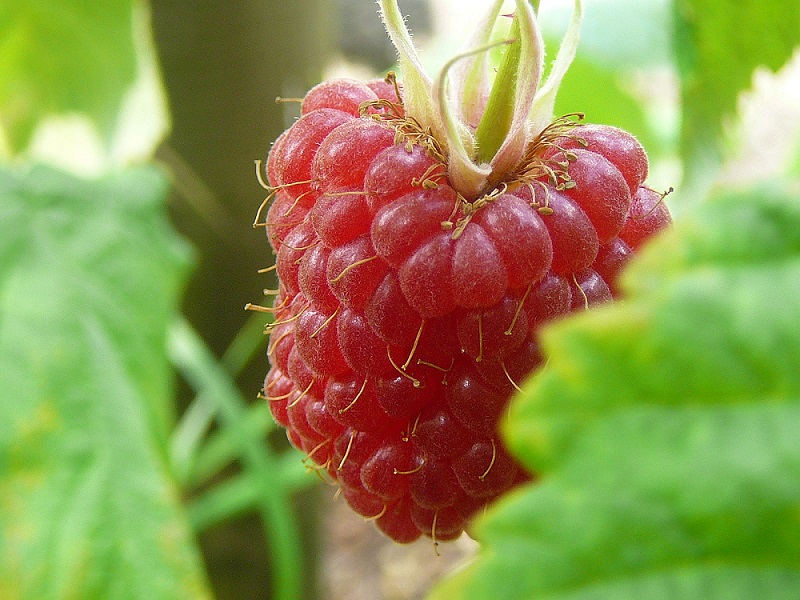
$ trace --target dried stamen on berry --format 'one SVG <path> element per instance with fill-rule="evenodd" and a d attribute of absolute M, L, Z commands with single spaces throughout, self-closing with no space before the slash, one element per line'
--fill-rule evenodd
<path fill-rule="evenodd" d="M 274 99 L 276 104 L 289 103 L 302 103 L 304 98 L 290 97 L 282 97 L 278 96 Z"/>
<path fill-rule="evenodd" d="M 279 326 L 288 324 L 292 323 L 297 320 L 309 309 L 311 305 L 309 304 L 301 310 L 301 311 L 289 318 L 285 320 L 268 323 L 265 327 L 265 331 L 270 331 L 275 328 Z"/>
<path fill-rule="evenodd" d="M 259 305 L 251 304 L 253 303 L 249 303 L 245 305 L 244 309 L 249 311 L 265 313 L 273 313 L 277 312 L 283 308 L 282 306 L 276 307 L 266 307 Z"/>
<path fill-rule="evenodd" d="M 308 452 L 304 459 L 304 461 L 312 459 L 315 453 L 331 443 L 331 439 L 326 439 L 313 448 L 310 452 Z M 320 468 L 314 469 L 315 471 L 319 469 Z"/>
<path fill-rule="evenodd" d="M 384 503 L 383 509 L 376 515 L 369 517 L 364 517 L 364 522 L 368 522 L 375 521 L 381 518 L 386 512 L 388 508 L 388 504 Z"/>
<path fill-rule="evenodd" d="M 422 320 L 413 343 L 407 359 L 400 369 L 405 372 L 411 362 L 420 340 L 425 324 L 425 320 Z"/>
<path fill-rule="evenodd" d="M 409 153 L 413 146 L 417 145 L 425 149 L 430 157 L 443 165 L 447 165 L 447 155 L 440 142 L 434 136 L 430 127 L 424 127 L 414 118 L 405 115 L 402 102 L 395 103 L 384 99 L 377 100 L 363 103 L 360 108 L 362 116 L 367 116 L 394 129 L 395 133 L 395 145 L 405 145 Z M 378 112 L 368 115 L 370 109 L 388 109 L 384 112 Z"/>
<path fill-rule="evenodd" d="M 315 240 L 307 245 L 298 247 L 292 246 L 288 244 L 284 240 L 281 244 L 292 250 L 301 252 L 312 248 L 318 244 L 320 240 Z"/>
<path fill-rule="evenodd" d="M 632 216 L 632 220 L 641 220 L 646 218 L 655 212 L 658 208 L 664 201 L 667 196 L 674 192 L 674 187 L 669 187 L 666 191 L 660 192 L 646 186 L 641 186 L 659 195 L 660 199 L 645 213 L 640 215 L 636 215 Z"/>
<path fill-rule="evenodd" d="M 548 182 L 560 191 L 575 186 L 568 173 L 569 163 L 577 159 L 574 152 L 564 149 L 559 143 L 565 139 L 575 139 L 578 143 L 585 142 L 576 134 L 572 133 L 573 129 L 579 128 L 584 117 L 583 113 L 569 113 L 552 121 L 529 145 L 520 163 L 515 169 L 514 173 L 509 174 L 509 185 L 539 183 L 542 178 L 546 178 Z M 565 160 L 561 161 L 541 158 L 548 150 L 554 150 L 563 155 Z"/>
<path fill-rule="evenodd" d="M 271 357 L 274 353 L 276 348 L 280 343 L 283 340 L 289 337 L 294 335 L 292 331 L 286 331 L 273 342 L 268 349 L 267 355 Z"/>
<path fill-rule="evenodd" d="M 448 368 L 444 368 L 440 366 L 424 360 L 420 359 L 416 360 L 416 364 L 429 367 L 441 372 L 446 373 L 451 371 L 455 362 L 455 358 L 452 358 L 450 366 Z"/>
<path fill-rule="evenodd" d="M 354 430 L 350 435 L 346 450 L 337 468 L 338 471 L 341 471 L 351 451 L 354 439 L 355 439 L 356 432 Z"/>
<path fill-rule="evenodd" d="M 504 361 L 500 361 L 501 369 L 502 367 L 503 372 L 508 380 L 517 391 L 521 392 L 522 390 L 520 386 L 514 381 L 509 372 L 506 366 Z"/>
<path fill-rule="evenodd" d="M 270 191 L 274 189 L 266 183 L 263 178 L 262 173 L 263 161 L 259 159 L 254 161 L 256 178 L 260 186 L 264 189 Z"/>
<path fill-rule="evenodd" d="M 511 322 L 508 328 L 503 334 L 507 336 L 511 336 L 514 328 L 519 318 L 526 300 L 531 291 L 534 284 L 533 285 L 533 281 L 527 288 L 523 296 L 519 301 Z"/>
<path fill-rule="evenodd" d="M 398 366 L 394 360 L 391 355 L 391 347 L 387 346 L 387 355 L 392 367 L 400 374 L 407 379 L 412 382 L 413 387 L 418 388 L 422 385 L 420 381 L 409 374 L 399 366 Z"/>
<path fill-rule="evenodd" d="M 299 394 L 297 398 L 287 405 L 287 409 L 292 408 L 300 402 L 308 393 L 313 386 L 313 384 L 316 382 L 312 379 L 304 390 Z"/>
<path fill-rule="evenodd" d="M 477 355 L 475 359 L 476 362 L 481 362 L 483 358 L 483 313 L 479 312 L 477 316 L 478 320 L 478 340 L 479 350 Z"/>
<path fill-rule="evenodd" d="M 339 313 L 341 306 L 339 306 L 310 336 L 312 339 L 316 337 Z"/>
<path fill-rule="evenodd" d="M 287 399 L 290 396 L 295 392 L 291 391 L 287 393 L 279 396 L 265 396 L 265 398 L 269 401 L 278 401 Z"/>
<path fill-rule="evenodd" d="M 354 398 L 346 407 L 338 410 L 339 415 L 344 414 L 352 408 L 361 397 L 366 387 L 368 379 L 365 377 L 363 384 Z"/>
<path fill-rule="evenodd" d="M 410 475 L 419 472 L 425 465 L 424 461 L 418 465 L 418 466 L 411 470 L 405 471 L 398 470 L 397 468 L 393 468 L 393 475 Z"/>
<path fill-rule="evenodd" d="M 497 188 L 481 196 L 473 201 L 469 201 L 458 193 L 459 202 L 456 207 L 456 211 L 460 211 L 462 215 L 455 223 L 455 228 L 451 236 L 453 240 L 457 240 L 463 233 L 466 227 L 478 211 L 492 203 L 500 196 L 507 192 L 508 186 L 506 183 L 501 183 Z M 447 221 L 443 223 L 443 228 L 445 223 L 449 223 L 452 221 Z"/>
<path fill-rule="evenodd" d="M 576 287 L 582 296 L 583 298 L 585 311 L 589 309 L 589 299 L 585 291 L 578 281 L 575 275 L 573 273 L 572 279 Z"/>
<path fill-rule="evenodd" d="M 495 463 L 497 454 L 496 444 L 494 438 L 491 439 L 492 449 L 492 454 L 490 462 L 488 466 L 484 472 L 479 476 L 479 481 L 485 481 L 485 480 Z"/>
<path fill-rule="evenodd" d="M 431 527 L 431 536 L 433 544 L 435 554 L 439 557 L 438 547 L 439 543 L 436 539 L 436 529 L 439 510 L 437 509 L 434 513 L 432 526 Z"/>
<path fill-rule="evenodd" d="M 551 113 L 557 85 L 574 53 L 581 10 L 579 0 L 568 33 L 542 90 L 536 88 L 544 66 L 541 36 L 529 2 L 517 0 L 516 24 L 506 55 L 519 55 L 515 73 L 498 68 L 501 92 L 488 94 L 492 110 L 486 109 L 486 52 L 502 4 L 494 1 L 471 50 L 451 61 L 436 81 L 424 75 L 394 0 L 379 0 L 391 37 L 400 47 L 403 87 L 393 74 L 364 83 L 345 79 L 321 83 L 302 99 L 301 116 L 271 147 L 266 165 L 256 160 L 256 178 L 269 195 L 259 206 L 253 226 L 264 228 L 277 257 L 275 265 L 259 272 L 276 271 L 281 283 L 263 294 L 274 297 L 273 307 L 250 304 L 247 309 L 275 316 L 264 328 L 270 336 L 267 354 L 272 366 L 259 394 L 311 471 L 337 485 L 336 496 L 401 544 L 429 535 L 436 551 L 440 541 L 455 539 L 487 503 L 527 477 L 504 449 L 497 430 L 521 381 L 548 363 L 538 344 L 542 325 L 617 297 L 617 275 L 642 244 L 671 221 L 663 197 L 646 186 L 648 158 L 634 137 L 614 127 L 584 124 L 580 112 L 556 118 Z"/>
<path fill-rule="evenodd" d="M 336 283 L 342 279 L 350 270 L 359 266 L 370 262 L 377 259 L 379 257 L 375 254 L 374 256 L 368 257 L 355 262 L 349 265 L 341 272 L 334 278 L 329 280 L 329 283 Z"/>
<path fill-rule="evenodd" d="M 446 173 L 441 169 L 445 166 L 441 163 L 434 163 L 419 177 L 412 178 L 411 183 L 412 186 L 420 186 L 426 189 L 437 189 L 440 183 L 446 180 Z"/>

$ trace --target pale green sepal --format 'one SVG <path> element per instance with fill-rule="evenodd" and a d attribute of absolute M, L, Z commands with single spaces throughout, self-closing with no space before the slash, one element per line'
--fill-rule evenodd
<path fill-rule="evenodd" d="M 396 0 L 378 0 L 382 17 L 388 33 L 399 54 L 399 60 L 404 79 L 404 102 L 406 116 L 413 118 L 437 140 L 447 155 L 448 173 L 452 185 L 469 200 L 476 198 L 503 180 L 518 167 L 530 142 L 552 121 L 552 113 L 556 90 L 575 55 L 582 12 L 581 0 L 576 0 L 572 20 L 558 53 L 551 73 L 542 90 L 538 90 L 544 69 L 544 44 L 533 7 L 527 0 L 516 0 L 516 19 L 519 31 L 519 60 L 514 87 L 513 108 L 509 130 L 489 164 L 479 161 L 473 124 L 480 121 L 489 85 L 489 73 L 486 67 L 486 53 L 494 44 L 486 44 L 457 56 L 448 62 L 434 82 L 426 75 L 400 11 Z M 473 39 L 473 43 L 489 40 L 503 2 L 495 0 L 485 18 L 481 21 Z M 447 83 L 452 74 L 452 85 Z"/>
<path fill-rule="evenodd" d="M 429 127 L 433 136 L 440 140 L 444 140 L 444 130 L 441 119 L 433 102 L 431 81 L 425 72 L 401 13 L 397 4 L 397 0 L 378 0 L 380 8 L 380 13 L 388 34 L 398 53 L 400 67 L 403 77 L 403 102 L 406 116 L 414 118 L 425 127 Z"/>
<path fill-rule="evenodd" d="M 457 118 L 447 95 L 448 74 L 457 62 L 477 54 L 485 54 L 495 43 L 457 56 L 448 61 L 435 81 L 433 87 L 434 100 L 444 126 L 444 133 L 449 151 L 448 160 L 448 176 L 452 185 L 456 189 L 468 199 L 476 198 L 486 187 L 491 170 L 490 164 L 477 164 L 474 157 L 475 141 L 473 132 Z"/>
<path fill-rule="evenodd" d="M 448 175 L 454 187 L 468 199 L 474 199 L 496 183 L 493 178 L 500 180 L 515 167 L 522 157 L 529 140 L 526 122 L 543 69 L 544 46 L 533 9 L 525 0 L 517 0 L 517 17 L 519 24 L 520 60 L 511 126 L 500 148 L 490 163 L 476 163 L 474 153 L 474 137 L 471 132 L 465 137 L 464 126 L 453 113 L 452 106 L 447 97 L 447 76 L 450 69 L 458 62 L 472 56 L 484 56 L 495 44 L 486 45 L 455 57 L 448 62 L 434 83 L 434 97 L 444 125 L 449 149 Z"/>
<path fill-rule="evenodd" d="M 484 112 L 491 85 L 491 81 L 488 63 L 488 56 L 487 52 L 475 53 L 470 50 L 490 44 L 493 29 L 503 4 L 503 0 L 496 0 L 491 9 L 477 27 L 475 33 L 465 47 L 465 51 L 470 54 L 453 67 L 450 87 L 455 100 L 459 118 L 462 122 L 473 128 L 477 127 Z"/>
<path fill-rule="evenodd" d="M 537 93 L 528 118 L 529 133 L 532 137 L 537 135 L 554 120 L 554 107 L 557 93 L 562 80 L 574 59 L 579 41 L 583 13 L 582 0 L 575 0 L 573 12 L 571 21 L 558 52 L 551 71 L 541 88 Z"/>
<path fill-rule="evenodd" d="M 520 59 L 513 115 L 510 129 L 498 151 L 491 160 L 492 173 L 500 180 L 517 165 L 522 158 L 529 141 L 529 133 L 527 121 L 532 109 L 544 66 L 544 43 L 537 22 L 534 10 L 526 0 L 517 0 L 517 8 L 516 17 L 518 22 L 520 35 Z M 491 185 L 497 183 L 490 178 Z"/>

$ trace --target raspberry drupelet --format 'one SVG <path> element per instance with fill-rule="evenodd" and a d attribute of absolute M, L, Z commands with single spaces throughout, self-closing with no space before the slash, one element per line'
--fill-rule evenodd
<path fill-rule="evenodd" d="M 619 298 L 618 275 L 637 250 L 672 220 L 661 195 L 645 185 L 649 159 L 633 135 L 611 126 L 583 124 L 579 114 L 545 121 L 528 110 L 535 97 L 518 93 L 514 113 L 530 125 L 511 128 L 491 164 L 467 156 L 445 113 L 430 126 L 415 116 L 432 114 L 419 90 L 410 95 L 422 108 L 406 101 L 410 83 L 425 86 L 424 77 L 407 81 L 405 91 L 391 73 L 384 81 L 330 80 L 315 87 L 303 98 L 300 118 L 274 142 L 266 164 L 270 206 L 262 205 L 255 223 L 264 227 L 275 255 L 279 284 L 272 307 L 260 307 L 276 317 L 268 327 L 270 369 L 262 390 L 276 422 L 286 429 L 289 441 L 305 455 L 307 464 L 335 481 L 348 505 L 394 540 L 406 544 L 425 534 L 436 541 L 457 539 L 475 513 L 514 486 L 531 478 L 505 449 L 497 428 L 519 384 L 542 364 L 538 333 L 548 322 Z M 384 19 L 410 71 L 416 64 L 403 36 L 402 20 L 393 1 L 381 0 Z M 524 51 L 537 52 L 535 18 L 520 1 L 521 35 L 534 36 Z"/>
<path fill-rule="evenodd" d="M 334 79 L 311 90 L 303 104 L 304 115 L 274 144 L 266 166 L 276 196 L 264 223 L 277 260 L 280 289 L 274 300 L 275 321 L 270 327 L 269 355 L 272 365 L 263 390 L 276 421 L 287 428 L 290 441 L 340 486 L 346 503 L 396 541 L 409 542 L 424 534 L 440 540 L 458 538 L 471 516 L 494 498 L 528 477 L 509 455 L 495 431 L 514 389 L 541 363 L 536 334 L 542 325 L 565 314 L 613 300 L 618 272 L 644 240 L 671 221 L 661 195 L 644 186 L 648 158 L 634 137 L 616 128 L 562 120 L 535 141 L 526 173 L 471 202 L 450 185 L 445 164 L 432 141 L 403 135 L 392 123 L 404 113 L 394 87 Z"/>

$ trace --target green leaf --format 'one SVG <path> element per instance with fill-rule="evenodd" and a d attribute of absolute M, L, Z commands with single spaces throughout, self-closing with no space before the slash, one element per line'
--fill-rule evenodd
<path fill-rule="evenodd" d="M 0 125 L 6 132 L 12 152 L 26 147 L 35 128 L 43 117 L 53 114 L 86 113 L 94 120 L 105 137 L 109 138 L 116 125 L 117 115 L 123 96 L 136 78 L 136 56 L 133 33 L 133 0 L 58 0 L 38 1 L 0 0 L 0 29 L 3 33 L 0 43 Z"/>
<path fill-rule="evenodd" d="M 586 2 L 585 14 L 581 29 L 578 55 L 589 56 L 594 63 L 624 71 L 665 66 L 672 60 L 670 34 L 671 12 L 671 0 L 596 0 Z M 545 2 L 540 20 L 547 39 L 560 36 L 568 20 L 571 7 L 569 2 Z"/>
<path fill-rule="evenodd" d="M 579 52 L 563 80 L 557 96 L 555 111 L 556 115 L 580 112 L 585 114 L 587 122 L 613 125 L 621 128 L 635 135 L 651 156 L 666 151 L 648 123 L 644 108 L 640 102 L 626 87 L 619 69 L 605 66 L 588 53 Z M 548 42 L 548 47 L 553 47 L 552 43 Z M 592 90 L 589 95 L 586 90 Z"/>
<path fill-rule="evenodd" d="M 172 375 L 166 354 L 166 328 L 174 319 L 188 252 L 169 227 L 164 208 L 168 182 L 158 170 L 141 168 L 90 182 L 39 167 L 22 174 L 0 171 L 0 401 L 0 598 L 207 598 L 206 584 L 177 489 L 167 466 L 167 438 L 172 425 Z"/>
<path fill-rule="evenodd" d="M 688 182 L 706 178 L 723 156 L 724 125 L 734 114 L 739 93 L 751 85 L 753 70 L 761 64 L 776 71 L 787 61 L 800 42 L 800 3 L 781 0 L 742 0 L 735 2 L 724 0 L 677 0 L 675 4 L 676 19 L 675 46 L 681 76 L 684 117 L 682 127 L 681 151 Z"/>
<path fill-rule="evenodd" d="M 226 510 L 243 509 L 249 499 L 257 501 L 270 545 L 270 555 L 274 584 L 272 597 L 276 600 L 291 600 L 300 597 L 303 585 L 303 573 L 297 567 L 302 564 L 301 541 L 298 524 L 292 509 L 289 495 L 297 488 L 297 472 L 305 471 L 296 459 L 293 468 L 281 463 L 264 442 L 263 436 L 254 426 L 250 410 L 266 410 L 266 406 L 260 402 L 260 408 L 249 409 L 234 383 L 198 335 L 185 320 L 180 319 L 172 326 L 168 338 L 168 352 L 173 361 L 189 384 L 204 398 L 213 404 L 222 428 L 235 436 L 242 466 L 247 473 L 246 480 L 258 487 L 254 490 L 245 490 L 247 484 L 228 483 L 221 488 L 205 492 L 193 507 L 192 513 L 197 525 L 209 525 L 212 518 L 222 518 Z M 215 461 L 215 457 L 206 455 L 203 462 L 208 465 L 207 460 Z M 313 483 L 315 478 L 306 473 L 306 478 Z M 215 453 L 210 441 L 207 451 Z"/>
<path fill-rule="evenodd" d="M 800 189 L 766 185 L 756 190 L 727 194 L 696 208 L 642 254 L 623 277 L 628 300 L 563 321 L 544 331 L 543 344 L 549 360 L 547 368 L 529 381 L 513 404 L 506 427 L 507 441 L 520 460 L 541 478 L 500 502 L 475 529 L 483 548 L 475 564 L 438 587 L 432 598 L 577 599 L 701 599 L 795 598 L 800 592 L 800 369 Z"/>

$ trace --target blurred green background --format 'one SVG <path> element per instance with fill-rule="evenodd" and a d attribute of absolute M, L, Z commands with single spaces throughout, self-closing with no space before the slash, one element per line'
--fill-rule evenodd
<path fill-rule="evenodd" d="M 304 469 L 256 396 L 266 373 L 264 316 L 242 310 L 276 282 L 256 272 L 274 261 L 262 232 L 249 227 L 265 193 L 254 176 L 254 160 L 265 159 L 271 143 L 299 114 L 295 103 L 275 103 L 275 97 L 298 97 L 326 76 L 374 77 L 393 67 L 394 53 L 370 0 L 225 1 L 129 0 L 0 0 L 0 421 L 0 598 L 204 597 L 210 589 L 217 598 L 419 597 L 452 563 L 444 563 L 420 583 L 397 584 L 414 569 L 385 570 L 383 585 L 347 594 L 348 573 L 400 559 L 376 537 L 358 554 L 342 547 L 339 563 L 331 558 L 331 492 Z M 677 218 L 721 183 L 797 177 L 800 169 L 800 60 L 793 52 L 800 34 L 800 9 L 778 1 L 666 0 L 587 0 L 581 47 L 559 96 L 555 114 L 582 111 L 589 121 L 618 125 L 636 134 L 650 152 L 652 187 L 677 189 L 670 202 Z M 399 1 L 431 74 L 462 47 L 470 25 L 487 1 Z M 551 59 L 569 20 L 572 2 L 541 0 L 540 17 Z M 401 550 L 406 556 L 416 552 L 427 563 L 429 546 Z M 319 565 L 325 560 L 344 575 L 337 579 Z M 466 545 L 454 552 L 454 563 L 475 550 Z"/>

